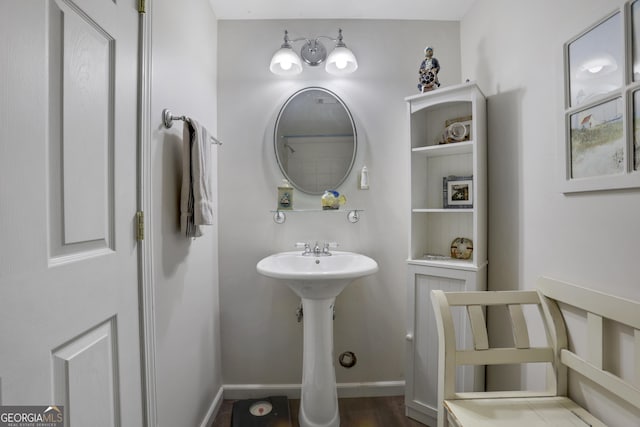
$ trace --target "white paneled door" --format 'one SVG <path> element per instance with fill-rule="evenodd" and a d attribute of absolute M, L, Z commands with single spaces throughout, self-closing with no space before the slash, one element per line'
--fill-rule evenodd
<path fill-rule="evenodd" d="M 0 0 L 0 405 L 64 405 L 68 426 L 143 426 L 138 289 L 138 264 L 134 228 L 136 207 L 137 81 L 138 14 L 135 0 Z"/>

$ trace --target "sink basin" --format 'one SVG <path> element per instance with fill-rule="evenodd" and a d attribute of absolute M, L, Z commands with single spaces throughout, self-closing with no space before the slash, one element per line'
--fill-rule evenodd
<path fill-rule="evenodd" d="M 258 262 L 257 269 L 260 274 L 269 277 L 283 280 L 300 298 L 322 299 L 335 297 L 354 279 L 375 273 L 379 269 L 376 261 L 364 255 L 352 252 L 334 251 L 331 256 L 303 256 L 301 251 L 279 252 L 269 256 Z"/>

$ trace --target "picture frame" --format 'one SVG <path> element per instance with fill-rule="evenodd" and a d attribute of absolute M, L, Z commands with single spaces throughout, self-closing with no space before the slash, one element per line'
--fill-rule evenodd
<path fill-rule="evenodd" d="M 457 176 L 452 175 L 443 177 L 443 209 L 462 209 L 473 208 L 473 176 Z"/>
<path fill-rule="evenodd" d="M 568 41 L 564 45 L 564 126 L 560 127 L 562 135 L 558 150 L 559 169 L 558 184 L 564 194 L 640 187 L 640 95 L 636 94 L 640 73 L 635 71 L 640 63 L 640 0 L 633 0 L 611 12 Z"/>
<path fill-rule="evenodd" d="M 570 179 L 578 179 L 623 174 L 625 167 L 625 148 L 623 118 L 624 105 L 621 96 L 571 114 L 569 118 L 570 124 L 569 150 L 570 158 Z"/>
<path fill-rule="evenodd" d="M 622 89 L 624 85 L 624 28 L 623 14 L 620 10 L 607 16 L 567 43 L 565 49 L 567 65 L 566 70 L 568 85 L 568 107 L 575 107 L 588 104 L 608 93 Z"/>

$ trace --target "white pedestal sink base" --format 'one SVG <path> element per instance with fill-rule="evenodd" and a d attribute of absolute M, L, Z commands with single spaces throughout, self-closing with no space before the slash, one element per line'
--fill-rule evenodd
<path fill-rule="evenodd" d="M 301 427 L 339 427 L 340 422 L 333 355 L 333 305 L 336 297 L 354 279 L 372 274 L 379 270 L 375 260 L 357 253 L 335 251 L 329 256 L 310 256 L 296 252 L 283 252 L 271 255 L 259 261 L 256 267 L 259 273 L 268 277 L 284 280 L 295 293 L 302 298 L 304 315 L 303 342 L 303 369 L 301 399 L 299 421 Z"/>
<path fill-rule="evenodd" d="M 340 425 L 334 364 L 333 363 L 333 305 L 336 298 L 322 299 L 310 299 L 302 298 L 304 318 L 303 335 L 303 369 L 301 399 L 299 415 L 299 423 L 301 427 L 336 427 Z"/>

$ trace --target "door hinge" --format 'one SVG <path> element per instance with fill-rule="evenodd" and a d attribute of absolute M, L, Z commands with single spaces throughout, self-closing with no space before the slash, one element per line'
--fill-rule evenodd
<path fill-rule="evenodd" d="M 146 1 L 144 0 L 138 0 L 138 12 L 141 13 L 146 13 Z"/>
<path fill-rule="evenodd" d="M 140 241 L 144 240 L 144 215 L 143 211 L 137 211 L 136 214 L 136 241 Z"/>

